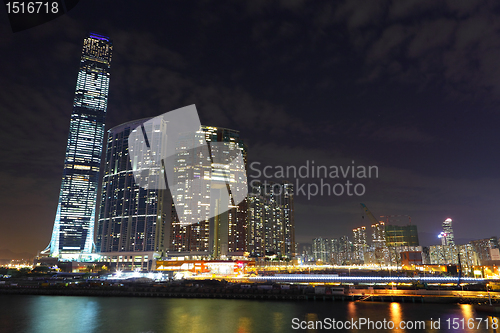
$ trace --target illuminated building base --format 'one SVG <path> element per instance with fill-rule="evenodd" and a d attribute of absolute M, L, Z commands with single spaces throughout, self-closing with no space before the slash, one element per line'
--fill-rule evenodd
<path fill-rule="evenodd" d="M 150 271 L 155 270 L 156 266 L 156 261 L 161 258 L 161 254 L 153 251 L 147 252 L 100 252 L 100 261 L 105 262 L 109 262 L 110 268 L 122 271 L 127 270 L 135 271 L 136 269 Z"/>

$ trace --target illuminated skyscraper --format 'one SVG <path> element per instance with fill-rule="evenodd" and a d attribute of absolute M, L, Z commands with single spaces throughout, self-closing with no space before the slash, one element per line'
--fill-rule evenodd
<path fill-rule="evenodd" d="M 246 199 L 235 205 L 233 198 L 234 193 L 229 192 L 229 196 L 225 197 L 218 192 L 228 191 L 228 184 L 246 180 L 245 170 L 238 165 L 230 165 L 237 153 L 241 153 L 245 165 L 247 158 L 247 149 L 237 130 L 207 126 L 203 126 L 197 135 L 204 137 L 209 146 L 209 156 L 205 156 L 202 149 L 195 149 L 184 152 L 178 156 L 175 168 L 175 175 L 178 181 L 185 180 L 186 186 L 179 187 L 172 195 L 184 198 L 184 202 L 191 200 L 195 202 L 202 216 L 207 216 L 206 219 L 187 225 L 180 223 L 175 209 L 172 205 L 172 223 L 169 250 L 169 256 L 186 256 L 196 258 L 223 258 L 229 256 L 242 256 L 247 249 L 246 245 L 247 225 L 247 203 Z M 196 137 L 189 136 L 179 143 L 178 147 L 190 147 L 195 145 L 187 141 L 200 140 Z M 189 179 L 201 179 L 199 187 L 193 189 Z M 209 217 L 210 213 L 219 211 L 222 213 L 216 213 Z M 191 213 L 185 209 L 184 213 Z"/>
<path fill-rule="evenodd" d="M 371 225 L 372 231 L 372 241 L 375 260 L 376 264 L 384 264 L 382 265 L 388 264 L 389 260 L 389 253 L 388 248 L 386 244 L 385 229 L 385 223 L 381 221 L 379 223 Z"/>
<path fill-rule="evenodd" d="M 70 129 L 68 139 L 58 206 L 50 244 L 44 251 L 54 257 L 75 258 L 83 254 L 91 254 L 93 249 L 95 214 L 101 157 L 104 133 L 110 75 L 109 71 L 112 53 L 112 43 L 108 37 L 92 33 L 84 41 L 70 123 Z"/>
<path fill-rule="evenodd" d="M 452 219 L 448 217 L 442 224 L 443 231 L 440 235 L 441 241 L 442 241 L 442 245 L 449 245 L 454 246 L 455 244 L 454 239 L 454 235 L 452 225 Z"/>
<path fill-rule="evenodd" d="M 144 130 L 157 135 L 166 129 L 167 123 L 160 119 L 153 122 L 145 122 L 145 118 L 121 124 L 109 130 L 105 155 L 104 177 L 102 183 L 100 211 L 96 236 L 96 250 L 103 258 L 117 268 L 130 269 L 138 268 L 149 269 L 153 267 L 155 259 L 161 257 L 164 252 L 167 241 L 172 199 L 168 189 L 158 189 L 158 184 L 164 181 L 164 175 L 160 167 L 149 167 L 140 175 L 141 179 L 134 179 L 133 167 L 129 154 L 129 136 L 139 126 L 144 125 Z M 160 140 L 150 137 L 149 143 L 161 144 Z M 161 147 L 151 147 L 151 151 L 161 151 Z M 143 150 L 139 154 L 149 154 L 149 150 Z M 134 158 L 133 163 L 137 165 L 138 159 Z M 135 165 L 136 170 L 142 166 Z M 137 183 L 144 185 L 140 187 Z"/>
<path fill-rule="evenodd" d="M 353 229 L 353 236 L 354 256 L 354 260 L 356 260 L 360 262 L 360 263 L 364 263 L 364 255 L 367 250 L 366 228 L 366 227 L 362 226 L 364 227 L 359 227 L 355 229 Z"/>
<path fill-rule="evenodd" d="M 293 259 L 296 253 L 295 234 L 294 211 L 294 191 L 293 184 L 288 182 L 284 182 L 281 186 L 281 192 L 279 196 L 279 203 L 282 209 L 283 231 L 284 242 L 283 247 L 283 254 Z"/>
<path fill-rule="evenodd" d="M 331 245 L 331 240 L 324 238 L 319 237 L 314 239 L 313 238 L 312 249 L 315 261 L 320 261 L 324 264 L 329 264 L 331 261 L 332 252 Z"/>
<path fill-rule="evenodd" d="M 253 256 L 262 256 L 274 254 L 293 258 L 295 254 L 294 215 L 293 184 L 287 182 L 281 183 L 271 183 L 267 182 L 263 184 L 255 182 L 251 184 L 251 193 L 249 193 L 247 199 L 248 205 L 247 228 L 247 251 Z"/>

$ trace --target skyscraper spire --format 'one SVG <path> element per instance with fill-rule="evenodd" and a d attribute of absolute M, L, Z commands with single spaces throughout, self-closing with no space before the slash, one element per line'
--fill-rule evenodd
<path fill-rule="evenodd" d="M 108 37 L 91 32 L 84 40 L 72 112 L 58 206 L 50 244 L 44 251 L 54 257 L 75 258 L 82 254 L 92 254 L 94 234 L 95 213 L 101 156 L 104 135 L 110 73 L 109 74 L 112 51 L 112 43 Z"/>

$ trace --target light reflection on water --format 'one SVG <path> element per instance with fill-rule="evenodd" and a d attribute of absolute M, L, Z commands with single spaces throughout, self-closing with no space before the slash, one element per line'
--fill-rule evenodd
<path fill-rule="evenodd" d="M 292 319 L 315 322 L 330 318 L 337 320 L 347 320 L 365 318 L 375 321 L 391 320 L 397 325 L 400 321 L 423 320 L 426 324 L 425 332 L 435 332 L 448 331 L 445 324 L 447 319 L 464 318 L 466 324 L 469 318 L 488 318 L 486 316 L 476 313 L 471 305 L 425 304 L 418 303 L 302 301 L 268 301 L 217 299 L 177 299 L 155 298 L 44 296 L 0 295 L 0 332 L 24 332 L 28 333 L 63 332 L 115 332 L 196 333 L 201 332 L 240 333 L 273 332 L 281 333 L 290 332 L 319 332 L 323 330 L 307 327 L 303 330 L 292 330 Z M 466 326 L 459 332 L 498 332 L 484 325 L 478 328 L 470 329 Z M 430 328 L 430 319 L 442 321 L 440 330 Z M 366 329 L 334 330 L 338 332 L 366 332 Z M 413 330 L 395 330 L 390 332 L 412 332 Z M 377 330 L 377 332 L 388 332 L 391 330 Z"/>

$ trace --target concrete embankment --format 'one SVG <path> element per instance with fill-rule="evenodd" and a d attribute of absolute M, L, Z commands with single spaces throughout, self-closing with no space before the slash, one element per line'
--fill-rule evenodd
<path fill-rule="evenodd" d="M 371 294 L 358 290 L 353 290 L 347 293 L 327 294 L 317 294 L 298 289 L 273 289 L 265 290 L 254 288 L 245 289 L 223 288 L 165 287 L 158 288 L 134 287 L 85 288 L 51 287 L 46 288 L 36 287 L 1 287 L 0 294 L 41 295 L 76 296 L 127 297 L 154 297 L 177 298 L 212 298 L 235 299 L 282 300 L 317 301 L 323 302 L 342 301 L 385 302 L 424 303 L 479 303 L 489 299 L 481 295 L 461 295 L 457 293 L 452 293 L 443 295 L 433 294 L 429 291 L 424 294 L 415 293 L 407 294 L 403 291 L 399 291 L 399 294 Z M 496 299 L 499 295 L 494 295 L 492 299 Z"/>

